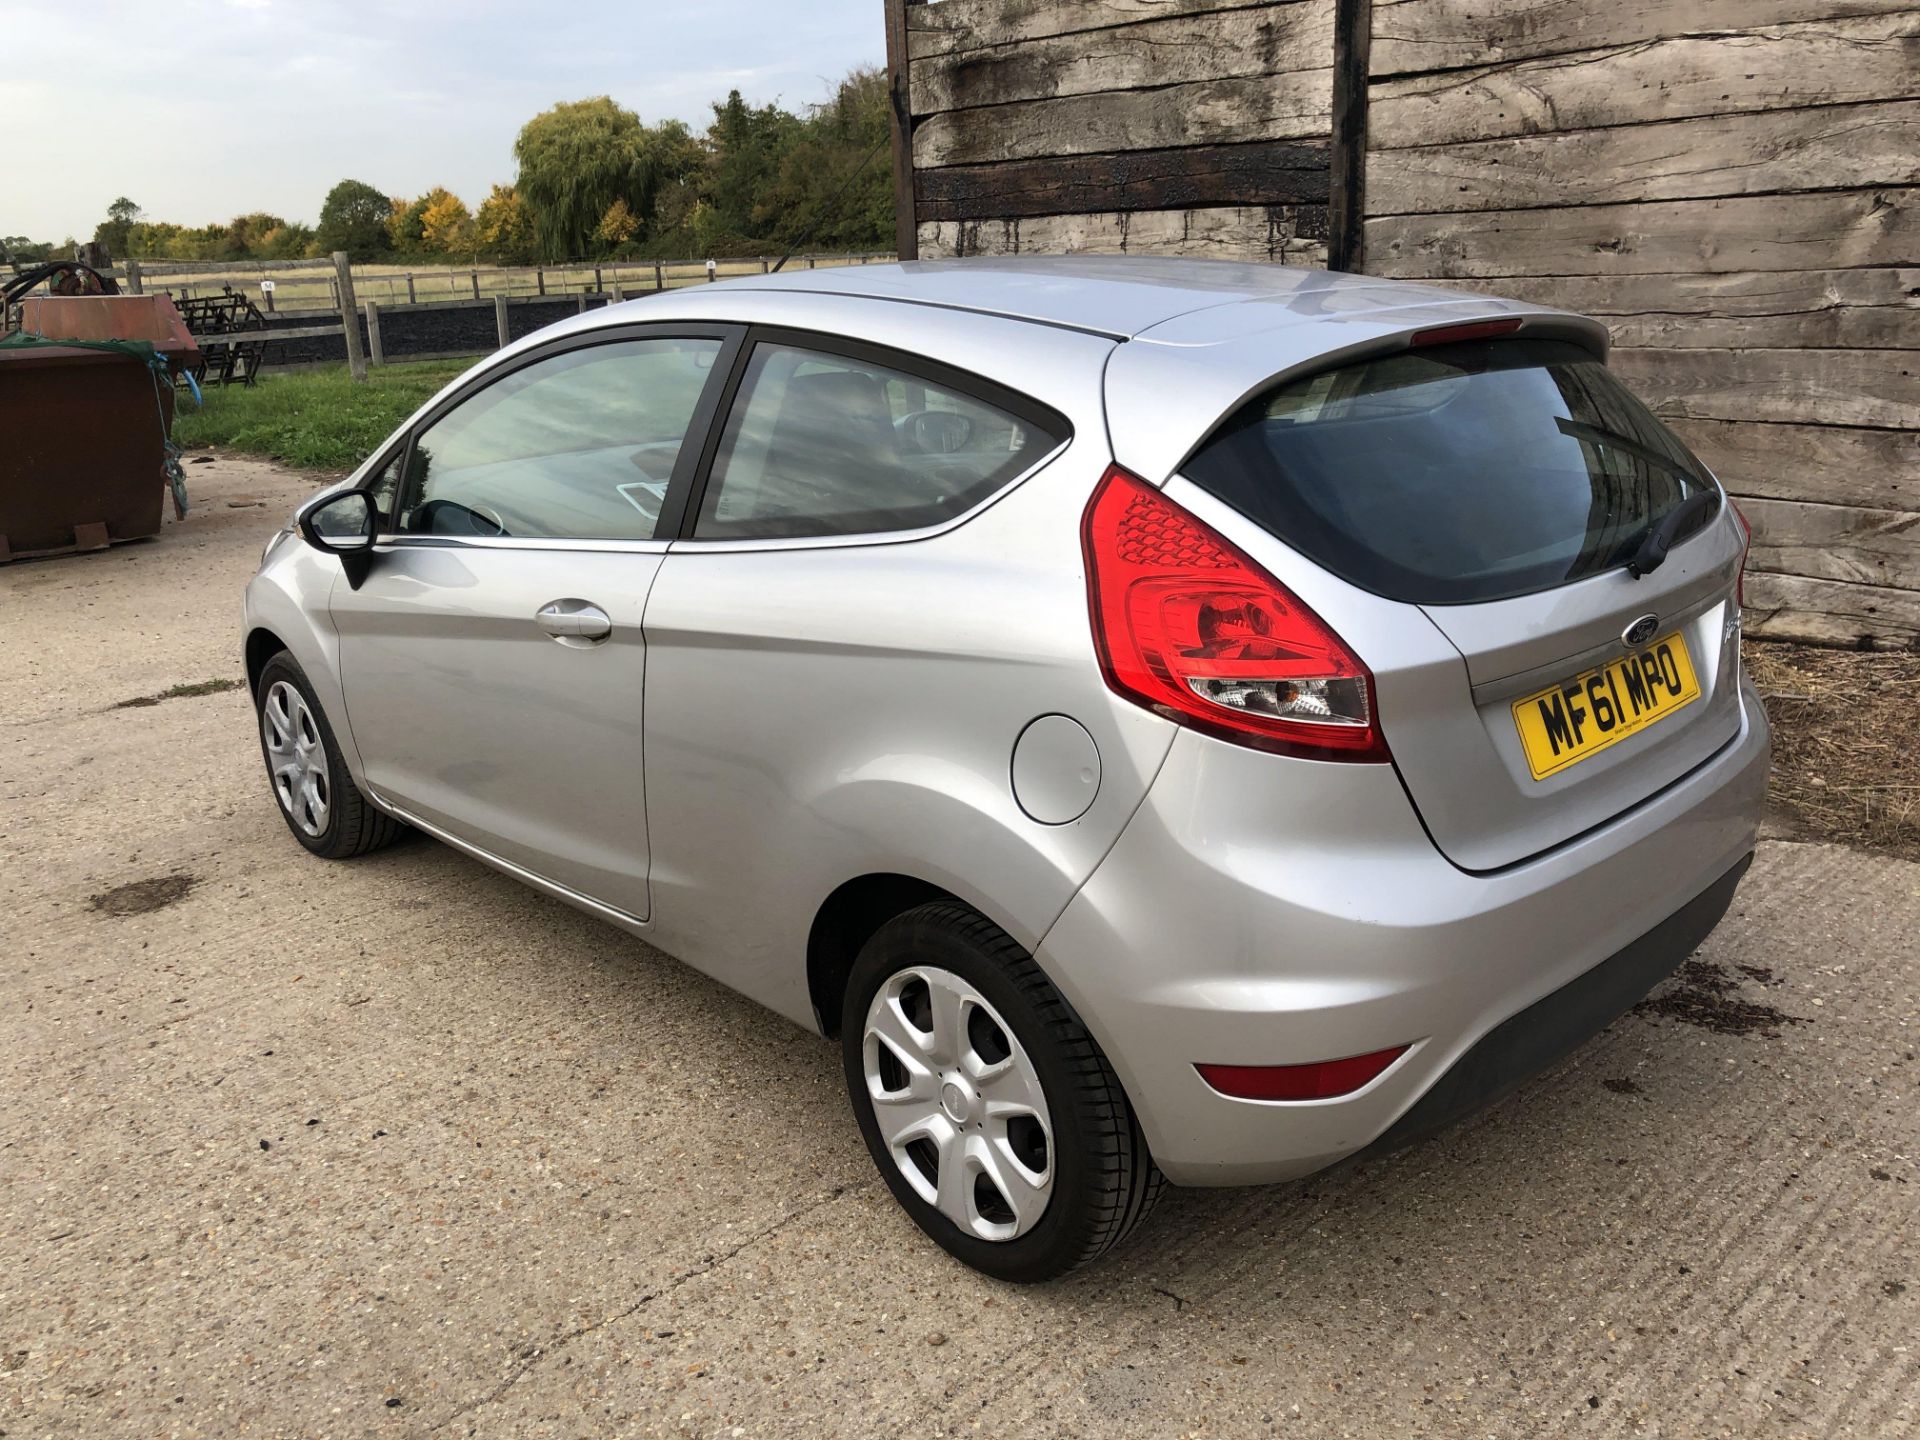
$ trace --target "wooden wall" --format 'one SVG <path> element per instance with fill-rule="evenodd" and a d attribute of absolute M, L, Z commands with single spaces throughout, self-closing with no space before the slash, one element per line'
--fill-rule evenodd
<path fill-rule="evenodd" d="M 1333 0 L 952 0 L 928 5 L 889 0 L 896 75 L 903 39 L 907 83 L 895 106 L 909 116 L 914 241 L 921 257 L 1067 250 L 1147 252 L 1318 264 L 1326 260 Z"/>
<path fill-rule="evenodd" d="M 1118 249 L 1324 265 L 1330 235 L 1337 266 L 1549 302 L 1603 318 L 1614 332 L 1616 368 L 1719 472 L 1754 524 L 1746 619 L 1752 633 L 1848 644 L 1920 647 L 1920 0 L 945 0 L 934 5 L 887 0 L 897 128 L 896 178 L 903 255 Z"/>
<path fill-rule="evenodd" d="M 1920 4 L 1898 0 L 1372 0 L 1363 268 L 1384 275 L 1428 279 L 1555 304 L 1604 318 L 1614 332 L 1614 367 L 1715 468 L 1755 526 L 1747 589 L 1749 631 L 1847 644 L 1916 645 L 1920 629 Z"/>

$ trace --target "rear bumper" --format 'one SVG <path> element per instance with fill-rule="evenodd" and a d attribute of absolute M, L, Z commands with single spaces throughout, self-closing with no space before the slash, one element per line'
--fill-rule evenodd
<path fill-rule="evenodd" d="M 1262 1183 L 1312 1172 L 1369 1147 L 1407 1144 L 1497 1097 L 1601 1029 L 1681 961 L 1717 923 L 1752 852 L 1765 789 L 1769 741 L 1762 708 L 1748 689 L 1739 735 L 1708 762 L 1624 816 L 1537 859 L 1494 874 L 1466 874 L 1434 850 L 1390 768 L 1283 760 L 1182 731 L 1145 802 L 1104 862 L 1042 941 L 1036 956 L 1099 1040 L 1127 1089 L 1156 1158 L 1171 1180 L 1188 1184 Z M 1411 1049 L 1361 1091 L 1326 1101 L 1266 1102 L 1223 1097 L 1200 1079 L 1195 1063 L 1288 1064 L 1367 1053 L 1406 1043 Z"/>
<path fill-rule="evenodd" d="M 1753 857 L 1747 856 L 1681 909 L 1600 964 L 1497 1025 L 1465 1052 L 1391 1127 L 1368 1147 L 1367 1153 L 1385 1153 L 1423 1140 L 1499 1099 L 1594 1037 L 1678 968 L 1718 925 Z"/>

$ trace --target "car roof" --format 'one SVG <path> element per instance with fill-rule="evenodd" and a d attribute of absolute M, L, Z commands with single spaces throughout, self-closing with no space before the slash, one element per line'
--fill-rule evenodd
<path fill-rule="evenodd" d="M 1173 319 L 1220 307 L 1258 303 L 1268 327 L 1287 318 L 1307 320 L 1333 312 L 1344 314 L 1471 298 L 1458 291 L 1362 275 L 1234 261 L 1119 255 L 977 257 L 881 264 L 853 264 L 732 279 L 718 284 L 728 290 L 772 290 L 899 301 L 967 311 L 1085 331 L 1119 340 L 1133 339 Z"/>

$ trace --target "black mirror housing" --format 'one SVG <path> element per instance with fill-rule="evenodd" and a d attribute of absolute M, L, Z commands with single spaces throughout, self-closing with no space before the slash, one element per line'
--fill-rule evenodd
<path fill-rule="evenodd" d="M 302 514 L 298 523 L 303 539 L 315 548 L 338 556 L 351 586 L 358 589 L 371 567 L 373 547 L 378 525 L 378 515 L 370 496 L 363 490 L 350 490 L 330 497 Z"/>

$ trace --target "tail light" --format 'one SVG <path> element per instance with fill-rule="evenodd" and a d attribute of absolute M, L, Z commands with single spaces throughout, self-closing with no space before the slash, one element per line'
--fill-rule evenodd
<path fill-rule="evenodd" d="M 1742 547 L 1736 581 L 1736 603 L 1744 609 L 1744 577 L 1751 546 L 1751 525 L 1737 504 L 1728 496 L 1728 503 L 1742 531 Z"/>
<path fill-rule="evenodd" d="M 1114 692 L 1183 724 L 1241 744 L 1306 758 L 1382 762 L 1389 756 L 1377 723 L 1372 676 L 1363 663 L 1318 616 L 1236 547 L 1137 477 L 1115 465 L 1105 474 L 1084 515 L 1083 536 L 1095 646 L 1107 682 Z"/>

